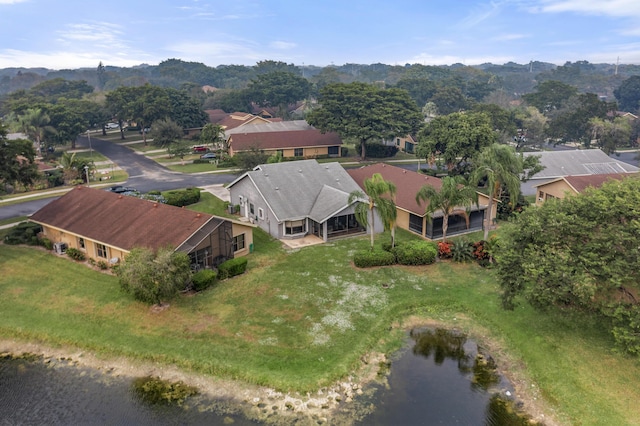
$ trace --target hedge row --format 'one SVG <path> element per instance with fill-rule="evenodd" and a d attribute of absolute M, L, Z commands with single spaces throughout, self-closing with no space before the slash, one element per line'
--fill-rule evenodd
<path fill-rule="evenodd" d="M 208 269 L 203 269 L 193 274 L 192 279 L 193 287 L 195 291 L 202 291 L 210 287 L 214 284 L 217 277 L 217 271 Z"/>
<path fill-rule="evenodd" d="M 187 188 L 183 190 L 174 190 L 165 192 L 164 195 L 167 204 L 179 207 L 181 207 L 189 205 L 194 204 L 200 201 L 200 190 L 197 188 Z"/>
<path fill-rule="evenodd" d="M 218 273 L 220 279 L 224 279 L 239 275 L 245 272 L 247 267 L 247 259 L 244 257 L 237 258 L 231 259 L 224 262 L 218 266 Z"/>
<path fill-rule="evenodd" d="M 383 250 L 379 249 L 360 251 L 355 254 L 353 259 L 355 266 L 360 267 L 386 266 L 395 264 L 408 265 L 427 265 L 435 262 L 438 252 L 435 244 L 427 241 L 411 241 L 398 244 L 392 248 L 390 242 L 383 243 Z"/>

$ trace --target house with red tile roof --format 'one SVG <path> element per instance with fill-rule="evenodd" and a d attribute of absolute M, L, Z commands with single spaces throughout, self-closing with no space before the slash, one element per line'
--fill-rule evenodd
<path fill-rule="evenodd" d="M 321 156 L 332 157 L 339 157 L 342 141 L 339 135 L 333 132 L 322 133 L 304 120 L 295 120 L 256 125 L 233 129 L 227 132 L 227 144 L 229 148 L 229 153 L 232 157 L 238 153 L 257 149 L 271 155 L 279 153 L 285 158 L 295 157 L 300 158 L 316 158 Z"/>
<path fill-rule="evenodd" d="M 167 246 L 189 255 L 194 269 L 213 267 L 228 259 L 248 254 L 253 244 L 253 225 L 186 209 L 93 188 L 79 186 L 46 205 L 32 215 L 29 220 L 42 226 L 44 236 L 54 243 L 58 243 L 83 251 L 87 258 L 115 263 L 124 258 L 133 248 L 142 247 L 154 250 Z"/>
<path fill-rule="evenodd" d="M 565 176 L 533 186 L 537 189 L 536 201 L 535 204 L 539 206 L 549 199 L 562 199 L 568 196 L 576 195 L 581 193 L 588 187 L 598 188 L 606 182 L 610 180 L 620 180 L 633 177 L 639 177 L 638 173 L 608 173 L 608 174 L 569 176 Z"/>
<path fill-rule="evenodd" d="M 428 239 L 437 239 L 442 238 L 442 228 L 443 212 L 437 211 L 430 216 L 425 213 L 427 206 L 416 201 L 416 195 L 422 186 L 427 185 L 431 186 L 438 190 L 442 187 L 442 182 L 439 178 L 422 174 L 384 163 L 378 163 L 346 171 L 363 189 L 365 179 L 369 179 L 378 172 L 385 180 L 393 183 L 397 189 L 395 202 L 397 210 L 397 226 Z M 459 215 L 453 215 L 449 217 L 447 236 L 451 236 L 482 230 L 489 199 L 486 195 L 478 192 L 478 204 L 472 206 L 469 216 L 468 226 L 465 218 Z M 494 211 L 491 217 L 495 217 L 495 203 Z"/>

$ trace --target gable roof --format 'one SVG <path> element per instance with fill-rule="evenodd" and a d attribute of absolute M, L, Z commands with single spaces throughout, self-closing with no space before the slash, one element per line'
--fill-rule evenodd
<path fill-rule="evenodd" d="M 410 212 L 419 216 L 424 216 L 428 201 L 424 205 L 419 205 L 415 199 L 416 195 L 422 186 L 427 185 L 433 186 L 436 190 L 440 190 L 442 183 L 441 179 L 383 163 L 374 164 L 355 169 L 348 170 L 349 175 L 356 181 L 361 188 L 364 188 L 364 180 L 370 178 L 376 173 L 381 174 L 384 179 L 395 184 L 397 190 L 395 203 L 397 207 Z"/>
<path fill-rule="evenodd" d="M 231 129 L 224 133 L 231 135 L 241 133 L 257 133 L 262 132 L 285 131 L 305 130 L 314 129 L 314 127 L 307 123 L 306 120 L 293 120 L 291 121 L 274 121 L 266 123 L 258 123 L 244 127 Z"/>
<path fill-rule="evenodd" d="M 219 109 L 215 110 L 206 110 L 205 112 L 208 114 L 210 122 L 222 126 L 225 131 L 252 123 L 269 123 L 271 120 L 248 113 L 242 112 L 227 113 Z"/>
<path fill-rule="evenodd" d="M 632 176 L 637 176 L 637 173 L 614 173 L 612 174 L 589 175 L 579 176 L 569 176 L 563 177 L 535 185 L 533 187 L 539 187 L 563 180 L 577 193 L 581 193 L 588 187 L 598 188 L 606 182 L 610 180 L 620 180 Z"/>
<path fill-rule="evenodd" d="M 572 176 L 638 172 L 638 168 L 624 162 L 613 159 L 599 149 L 581 150 L 546 151 L 540 152 L 524 153 L 524 156 L 540 156 L 540 162 L 545 168 L 533 176 L 532 179 L 543 179 L 556 178 L 564 176 Z"/>
<path fill-rule="evenodd" d="M 282 131 L 269 131 L 248 133 L 234 133 L 229 136 L 229 146 L 236 152 L 249 150 L 255 147 L 266 150 L 309 147 L 337 146 L 342 145 L 342 141 L 337 133 L 328 132 L 323 134 L 318 130 L 314 128 L 304 130 Z"/>
<path fill-rule="evenodd" d="M 154 250 L 169 246 L 177 249 L 199 230 L 206 225 L 210 227 L 222 223 L 224 219 L 189 210 L 97 189 L 78 186 L 58 199 L 51 202 L 33 214 L 30 219 L 35 222 L 57 228 L 111 246 L 129 251 L 136 247 L 146 247 Z"/>
<path fill-rule="evenodd" d="M 276 217 L 278 221 L 303 219 L 309 217 L 318 222 L 322 222 L 348 206 L 349 193 L 360 190 L 358 185 L 349 175 L 339 163 L 319 163 L 315 160 L 302 160 L 295 161 L 261 165 L 242 175 L 228 186 L 230 190 L 239 182 L 245 179 L 250 180 L 257 189 Z"/>

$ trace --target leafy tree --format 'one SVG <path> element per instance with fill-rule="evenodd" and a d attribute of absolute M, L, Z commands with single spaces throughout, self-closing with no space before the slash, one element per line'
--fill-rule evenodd
<path fill-rule="evenodd" d="M 36 144 L 38 155 L 42 155 L 42 143 L 47 133 L 55 133 L 55 129 L 50 124 L 51 120 L 48 114 L 41 108 L 34 108 L 26 110 L 23 114 L 18 117 L 19 128 L 24 133 Z"/>
<path fill-rule="evenodd" d="M 257 64 L 253 67 L 254 71 L 257 75 L 261 75 L 268 74 L 276 72 L 283 72 L 290 73 L 296 75 L 300 75 L 300 69 L 292 63 L 293 64 L 288 64 L 284 62 L 280 61 L 268 60 L 264 60 L 256 63 Z"/>
<path fill-rule="evenodd" d="M 488 116 L 483 113 L 455 113 L 437 117 L 430 121 L 418 135 L 418 145 L 416 149 L 416 155 L 423 158 L 432 163 L 438 157 L 444 161 L 449 171 L 461 172 L 466 164 L 484 148 L 495 142 L 496 135 L 493 130 Z"/>
<path fill-rule="evenodd" d="M 474 106 L 472 111 L 475 112 L 485 113 L 489 117 L 492 128 L 497 131 L 511 136 L 516 135 L 518 126 L 517 125 L 515 112 L 501 107 L 499 105 L 487 103 L 479 103 Z"/>
<path fill-rule="evenodd" d="M 205 144 L 211 145 L 215 148 L 223 148 L 226 152 L 227 147 L 222 145 L 226 144 L 225 143 L 224 130 L 221 125 L 217 124 L 207 123 L 203 128 L 200 134 L 200 141 Z"/>
<path fill-rule="evenodd" d="M 38 84 L 30 89 L 30 93 L 42 100 L 43 102 L 54 103 L 61 99 L 80 99 L 85 95 L 93 92 L 94 91 L 93 87 L 83 80 L 79 81 L 73 81 L 62 78 L 54 78 Z"/>
<path fill-rule="evenodd" d="M 348 205 L 358 201 L 354 211 L 357 221 L 364 227 L 370 229 L 371 250 L 374 246 L 375 222 L 375 212 L 377 212 L 384 225 L 385 230 L 392 229 L 392 246 L 395 245 L 395 234 L 394 230 L 397 211 L 393 198 L 396 192 L 396 188 L 393 183 L 385 180 L 380 173 L 374 173 L 372 177 L 364 180 L 364 191 L 358 190 L 351 192 L 348 199 Z"/>
<path fill-rule="evenodd" d="M 239 153 L 234 156 L 237 160 L 236 160 L 238 165 L 242 171 L 249 171 L 254 169 L 258 165 L 267 163 L 270 156 L 258 147 L 251 147 L 248 151 L 244 151 Z"/>
<path fill-rule="evenodd" d="M 163 119 L 155 122 L 153 129 L 151 131 L 150 135 L 153 139 L 153 144 L 162 148 L 166 148 L 173 144 L 178 140 L 182 138 L 184 134 L 182 127 L 172 120 L 170 119 Z"/>
<path fill-rule="evenodd" d="M 521 296 L 537 309 L 546 310 L 556 307 L 565 311 L 569 309 L 579 310 L 612 319 L 601 323 L 609 326 L 617 343 L 631 353 L 640 354 L 640 306 L 636 295 L 640 289 L 640 269 L 637 262 L 640 257 L 640 224 L 637 219 L 640 215 L 640 178 L 630 177 L 620 181 L 609 181 L 599 189 L 589 188 L 581 194 L 560 200 L 549 200 L 538 208 L 527 209 L 512 222 L 501 227 L 497 246 L 493 249 L 497 264 L 496 271 L 502 291 L 502 303 L 505 308 L 513 309 Z"/>
<path fill-rule="evenodd" d="M 396 85 L 396 87 L 406 90 L 418 106 L 419 105 L 425 105 L 428 100 L 436 93 L 436 85 L 432 80 L 425 78 L 402 78 Z"/>
<path fill-rule="evenodd" d="M 489 198 L 485 219 L 484 236 L 484 240 L 488 240 L 489 229 L 493 220 L 492 215 L 494 199 L 500 199 L 503 186 L 507 189 L 511 200 L 517 200 L 520 192 L 520 177 L 525 171 L 525 164 L 522 154 L 517 154 L 512 146 L 495 144 L 495 143 L 483 149 L 479 156 L 473 162 L 474 169 L 471 175 L 470 182 L 479 182 L 486 179 L 487 194 Z"/>
<path fill-rule="evenodd" d="M 382 140 L 412 134 L 418 130 L 423 122 L 423 118 L 416 104 L 404 90 L 394 88 L 390 89 L 380 89 L 372 85 L 357 82 L 346 84 L 331 84 L 322 89 L 319 101 L 321 106 L 310 112 L 307 116 L 307 122 L 323 132 L 331 131 L 336 132 L 344 139 L 356 139 L 360 145 L 362 161 L 366 158 L 365 143 L 370 140 Z"/>
<path fill-rule="evenodd" d="M 570 98 L 578 94 L 576 87 L 557 81 L 549 80 L 541 83 L 536 86 L 536 92 L 523 95 L 522 97 L 529 105 L 534 106 L 540 111 L 546 114 L 550 111 L 558 109 Z"/>
<path fill-rule="evenodd" d="M 72 149 L 75 149 L 78 136 L 84 133 L 91 125 L 91 121 L 102 119 L 100 106 L 93 102 L 86 100 L 70 99 L 60 100 L 57 104 L 49 106 L 48 112 L 51 118 L 51 124 L 56 130 L 55 135 L 48 137 L 47 140 L 56 144 L 63 145 L 70 143 Z"/>
<path fill-rule="evenodd" d="M 250 99 L 260 106 L 267 107 L 278 107 L 278 116 L 285 117 L 288 115 L 287 106 L 292 104 L 309 96 L 311 89 L 311 83 L 302 77 L 289 72 L 276 71 L 259 75 L 249 84 L 248 91 Z"/>
<path fill-rule="evenodd" d="M 470 107 L 470 103 L 460 88 L 453 86 L 440 86 L 429 100 L 429 101 L 434 103 L 441 114 L 445 115 L 466 110 Z"/>
<path fill-rule="evenodd" d="M 443 241 L 446 242 L 449 215 L 461 215 L 465 217 L 468 227 L 469 213 L 471 206 L 474 202 L 478 204 L 478 197 L 477 193 L 473 187 L 469 186 L 462 176 L 447 176 L 442 179 L 442 187 L 438 190 L 430 185 L 426 185 L 422 186 L 416 195 L 416 201 L 420 206 L 423 202 L 428 203 L 425 210 L 429 218 L 435 211 L 442 211 L 443 215 L 442 232 L 443 230 Z"/>
<path fill-rule="evenodd" d="M 177 157 L 181 159 L 183 166 L 184 164 L 184 157 L 192 152 L 189 142 L 182 142 L 174 142 L 169 145 L 167 149 L 168 154 Z"/>
<path fill-rule="evenodd" d="M 170 108 L 169 117 L 183 128 L 196 128 L 201 127 L 206 124 L 208 120 L 208 116 L 203 110 L 197 100 L 184 91 L 168 88 L 164 89 L 169 100 Z"/>
<path fill-rule="evenodd" d="M 640 108 L 640 76 L 634 75 L 624 80 L 613 92 L 618 102 L 620 109 L 624 111 L 637 112 Z"/>
<path fill-rule="evenodd" d="M 38 169 L 35 163 L 35 153 L 32 142 L 27 140 L 8 140 L 6 137 L 7 131 L 4 125 L 0 122 L 0 184 L 2 184 L 4 192 L 7 192 L 7 186 L 10 185 L 20 184 L 26 187 L 32 185 L 35 180 L 39 177 Z"/>
<path fill-rule="evenodd" d="M 133 294 L 134 298 L 145 303 L 162 305 L 164 301 L 176 296 L 180 290 L 187 288 L 191 280 L 190 260 L 187 254 L 182 252 L 176 252 L 169 248 L 158 249 L 157 253 L 145 248 L 134 248 L 127 256 L 121 265 L 117 268 L 117 273 L 121 287 L 125 292 Z"/>
<path fill-rule="evenodd" d="M 592 140 L 596 140 L 599 148 L 608 155 L 615 153 L 617 147 L 628 145 L 631 137 L 632 127 L 629 121 L 623 117 L 616 117 L 613 121 L 600 119 L 595 117 L 589 120 L 589 125 L 592 131 Z"/>
<path fill-rule="evenodd" d="M 544 115 L 536 108 L 532 106 L 530 106 L 525 109 L 522 119 L 522 134 L 515 137 L 516 146 L 516 150 L 521 151 L 528 147 L 541 147 L 545 142 L 548 118 Z"/>
<path fill-rule="evenodd" d="M 605 119 L 608 113 L 617 109 L 616 104 L 601 101 L 598 96 L 592 93 L 588 93 L 575 96 L 567 100 L 559 110 L 551 111 L 547 114 L 550 118 L 547 132 L 550 137 L 567 141 L 582 141 L 588 146 L 590 139 L 590 135 L 589 120 L 594 117 Z"/>

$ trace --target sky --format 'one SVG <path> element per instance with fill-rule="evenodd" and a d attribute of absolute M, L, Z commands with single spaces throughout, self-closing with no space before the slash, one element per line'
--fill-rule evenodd
<path fill-rule="evenodd" d="M 392 65 L 418 64 L 429 65 L 504 63 L 511 61 L 525 65 L 533 60 L 561 65 L 568 61 L 586 60 L 593 63 L 640 64 L 640 0 L 506 0 L 484 1 L 458 0 L 268 0 L 108 0 L 0 0 L 0 68 L 17 67 L 40 67 L 56 69 L 94 68 L 99 64 L 128 67 L 144 64 L 154 65 L 171 58 L 203 63 L 209 66 L 228 65 L 254 65 L 261 60 L 275 60 L 302 66 L 382 63 Z"/>

